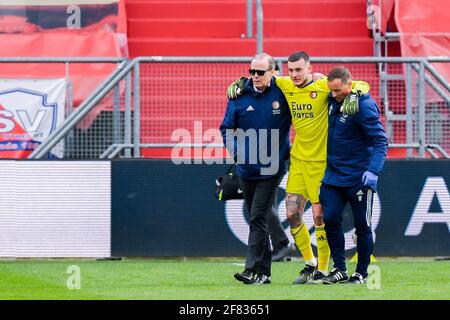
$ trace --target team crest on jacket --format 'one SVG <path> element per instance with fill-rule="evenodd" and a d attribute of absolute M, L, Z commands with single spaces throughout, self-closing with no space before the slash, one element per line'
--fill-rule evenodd
<path fill-rule="evenodd" d="M 281 112 L 280 108 L 280 104 L 279 101 L 273 101 L 272 104 L 273 110 L 273 114 L 280 114 Z"/>
<path fill-rule="evenodd" d="M 310 93 L 310 97 L 313 99 L 315 99 L 317 96 L 317 92 L 315 91 L 313 91 Z"/>
<path fill-rule="evenodd" d="M 348 117 L 348 115 L 347 114 L 343 114 L 340 118 L 339 121 L 343 123 L 345 123 Z"/>
<path fill-rule="evenodd" d="M 273 101 L 272 104 L 273 109 L 279 109 L 280 107 L 280 103 L 277 101 Z"/>

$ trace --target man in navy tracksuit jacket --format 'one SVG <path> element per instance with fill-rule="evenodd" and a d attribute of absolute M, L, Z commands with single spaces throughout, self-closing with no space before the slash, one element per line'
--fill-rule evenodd
<path fill-rule="evenodd" d="M 328 78 L 328 85 L 330 89 L 329 104 L 327 155 L 327 166 L 320 191 L 320 201 L 323 205 L 325 228 L 335 269 L 323 280 L 323 284 L 332 284 L 340 282 L 359 283 L 365 283 L 368 275 L 367 271 L 373 249 L 373 241 L 371 223 L 373 200 L 373 193 L 376 192 L 378 176 L 383 168 L 388 146 L 387 138 L 381 123 L 379 109 L 375 102 L 368 93 L 359 97 L 359 112 L 351 116 L 346 115 L 340 112 L 340 108 L 344 99 L 351 97 L 351 74 L 345 67 L 337 67 L 330 71 Z M 354 218 L 354 225 L 356 229 L 358 261 L 355 273 L 349 278 L 347 272 L 345 261 L 345 244 L 344 233 L 342 229 L 342 215 L 344 207 L 348 202 L 351 206 Z"/>
<path fill-rule="evenodd" d="M 289 135 L 291 121 L 290 112 L 287 102 L 282 92 L 276 85 L 272 75 L 275 64 L 274 60 L 267 54 L 255 55 L 252 61 L 250 71 L 251 79 L 247 82 L 242 92 L 237 99 L 229 100 L 225 116 L 220 128 L 226 147 L 237 163 L 236 173 L 239 177 L 245 202 L 250 216 L 250 229 L 248 241 L 248 250 L 244 272 L 234 274 L 236 279 L 247 284 L 267 284 L 271 282 L 271 253 L 269 235 L 267 227 L 267 220 L 274 202 L 277 188 L 287 169 L 287 162 L 290 150 Z"/>

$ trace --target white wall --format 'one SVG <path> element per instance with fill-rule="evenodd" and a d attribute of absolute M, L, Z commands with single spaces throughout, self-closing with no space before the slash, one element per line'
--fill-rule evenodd
<path fill-rule="evenodd" d="M 111 257 L 111 175 L 110 162 L 104 161 L 0 161 L 0 257 Z"/>

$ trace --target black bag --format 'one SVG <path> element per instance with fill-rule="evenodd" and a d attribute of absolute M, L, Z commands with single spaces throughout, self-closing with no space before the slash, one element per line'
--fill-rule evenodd
<path fill-rule="evenodd" d="M 216 178 L 216 189 L 215 194 L 217 199 L 222 201 L 234 199 L 243 199 L 243 194 L 238 177 L 234 171 L 235 165 L 232 165 L 229 169 L 226 175 L 220 176 Z"/>

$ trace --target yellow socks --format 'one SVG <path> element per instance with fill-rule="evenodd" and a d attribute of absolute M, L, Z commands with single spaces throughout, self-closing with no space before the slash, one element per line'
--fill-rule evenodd
<path fill-rule="evenodd" d="M 325 274 L 329 273 L 328 272 L 328 268 L 330 256 L 330 251 L 329 246 L 327 240 L 325 229 L 325 225 L 324 224 L 320 226 L 315 226 L 317 244 L 318 258 L 318 270 Z"/>
<path fill-rule="evenodd" d="M 291 233 L 295 242 L 295 243 L 299 249 L 305 262 L 309 262 L 313 260 L 315 261 L 315 258 L 312 249 L 311 244 L 311 240 L 309 232 L 307 227 L 305 223 L 303 222 L 299 227 L 295 228 L 291 228 Z"/>
<path fill-rule="evenodd" d="M 295 242 L 301 253 L 303 258 L 307 264 L 315 266 L 317 264 L 312 248 L 310 235 L 307 227 L 305 223 L 296 228 L 291 229 L 291 233 Z M 318 270 L 325 274 L 328 274 L 328 270 L 330 257 L 330 251 L 327 240 L 325 229 L 325 225 L 321 225 L 319 226 L 315 226 L 316 238 L 317 242 L 318 264 Z"/>

